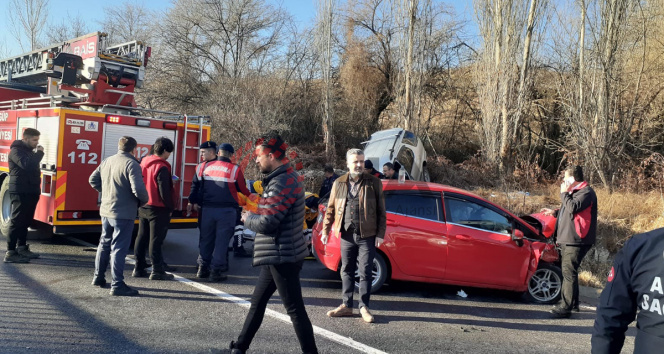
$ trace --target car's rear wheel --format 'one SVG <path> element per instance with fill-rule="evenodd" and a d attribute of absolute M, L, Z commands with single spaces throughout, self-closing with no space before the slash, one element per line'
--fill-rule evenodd
<path fill-rule="evenodd" d="M 376 252 L 373 263 L 372 276 L 372 281 L 371 286 L 370 293 L 374 293 L 378 291 L 384 284 L 387 279 L 388 273 L 388 268 L 383 256 L 378 252 Z M 356 270 L 355 279 L 355 287 L 359 289 L 359 270 Z"/>
<path fill-rule="evenodd" d="M 9 178 L 7 175 L 4 179 L 0 188 L 0 232 L 7 237 L 8 237 L 10 223 L 11 217 L 11 211 L 12 209 L 10 196 L 8 192 L 9 182 Z"/>
<path fill-rule="evenodd" d="M 529 301 L 544 304 L 549 304 L 557 302 L 561 298 L 562 282 L 563 278 L 561 269 L 554 265 L 547 263 L 540 263 L 538 268 L 529 281 L 526 296 Z"/>

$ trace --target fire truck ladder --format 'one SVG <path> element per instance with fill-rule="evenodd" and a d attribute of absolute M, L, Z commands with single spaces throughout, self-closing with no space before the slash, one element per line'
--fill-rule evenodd
<path fill-rule="evenodd" d="M 22 54 L 18 56 L 0 60 L 0 82 L 15 82 L 39 86 L 47 86 L 49 76 L 60 76 L 56 73 L 63 69 L 53 65 L 53 59 L 60 53 L 70 53 L 77 50 L 72 49 L 72 45 L 85 40 L 96 40 L 94 56 L 83 59 L 83 65 L 77 69 L 77 76 L 89 80 L 97 80 L 101 72 L 108 71 L 115 73 L 120 72 L 124 77 L 131 76 L 136 82 L 136 87 L 141 87 L 144 79 L 144 66 L 145 54 L 149 52 L 149 48 L 139 41 L 134 41 L 112 46 L 107 46 L 107 34 L 99 32 L 95 32 L 68 41 Z"/>
<path fill-rule="evenodd" d="M 184 200 L 189 198 L 184 193 L 184 186 L 185 182 L 193 183 L 193 179 L 185 181 L 185 173 L 188 167 L 194 170 L 195 174 L 195 168 L 198 164 L 198 154 L 195 154 L 196 160 L 193 162 L 187 160 L 187 151 L 192 150 L 199 150 L 202 143 L 203 135 L 203 127 L 204 119 L 210 118 L 206 116 L 190 116 L 184 115 L 184 129 L 182 143 L 182 160 L 180 177 L 181 175 L 180 190 L 180 205 L 184 210 Z M 191 142 L 188 142 L 190 133 L 192 133 L 196 135 L 198 141 L 195 146 L 190 146 Z M 197 122 L 198 125 L 197 129 L 189 129 L 190 122 Z"/>

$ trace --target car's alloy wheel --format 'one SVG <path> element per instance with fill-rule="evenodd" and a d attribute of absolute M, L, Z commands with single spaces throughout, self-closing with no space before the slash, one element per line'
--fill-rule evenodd
<path fill-rule="evenodd" d="M 559 267 L 545 263 L 541 263 L 539 267 L 535 272 L 529 281 L 528 288 L 528 295 L 532 301 L 547 304 L 556 302 L 561 297 L 562 281 L 562 273 Z"/>
<path fill-rule="evenodd" d="M 385 261 L 383 257 L 380 253 L 376 252 L 373 263 L 371 288 L 370 292 L 373 293 L 377 292 L 384 284 L 387 278 L 388 272 L 387 266 Z M 359 289 L 359 268 L 355 273 L 355 287 Z"/>

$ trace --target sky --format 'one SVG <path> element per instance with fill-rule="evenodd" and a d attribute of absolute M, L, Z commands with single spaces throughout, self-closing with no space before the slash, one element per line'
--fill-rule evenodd
<path fill-rule="evenodd" d="M 122 1 L 79 0 L 49 0 L 49 21 L 60 23 L 62 18 L 79 16 L 90 22 L 89 28 L 92 32 L 101 30 L 100 22 L 104 16 L 104 8 L 115 2 L 120 3 Z M 277 5 L 281 4 L 283 8 L 291 14 L 299 27 L 303 28 L 312 24 L 315 18 L 316 0 L 266 0 L 270 3 Z M 11 34 L 9 29 L 10 23 L 8 11 L 9 3 L 13 0 L 0 0 L 0 8 L 5 10 L 0 13 L 0 58 L 18 55 L 22 53 L 18 44 Z M 457 20 L 472 20 L 472 1 L 458 0 L 434 0 L 448 5 L 454 9 Z M 141 4 L 150 9 L 160 11 L 166 11 L 171 5 L 171 0 L 133 0 L 132 3 Z"/>

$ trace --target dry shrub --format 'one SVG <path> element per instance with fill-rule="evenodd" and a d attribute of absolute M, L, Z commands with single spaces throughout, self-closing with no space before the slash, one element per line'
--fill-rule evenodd
<path fill-rule="evenodd" d="M 602 286 L 602 281 L 594 274 L 593 273 L 586 270 L 583 270 L 579 272 L 579 285 L 584 286 L 588 286 L 592 288 L 601 288 Z"/>
<path fill-rule="evenodd" d="M 497 170 L 494 166 L 486 162 L 478 156 L 476 156 L 459 164 L 455 164 L 450 160 L 442 156 L 435 157 L 428 156 L 427 161 L 427 165 L 432 182 L 440 183 L 459 188 L 466 189 L 470 189 L 475 186 L 483 186 L 494 187 L 498 184 Z"/>
<path fill-rule="evenodd" d="M 603 284 L 602 283 L 602 282 L 596 275 L 591 272 L 587 271 L 581 271 L 578 275 L 579 284 L 582 286 L 586 286 L 596 288 L 601 288 Z"/>
<path fill-rule="evenodd" d="M 639 162 L 631 164 L 625 163 L 624 167 L 620 169 L 621 178 L 617 180 L 616 187 L 621 190 L 626 190 L 638 192 L 645 192 L 655 190 L 664 191 L 664 185 L 662 181 L 664 180 L 664 156 L 658 153 L 654 153 Z"/>

